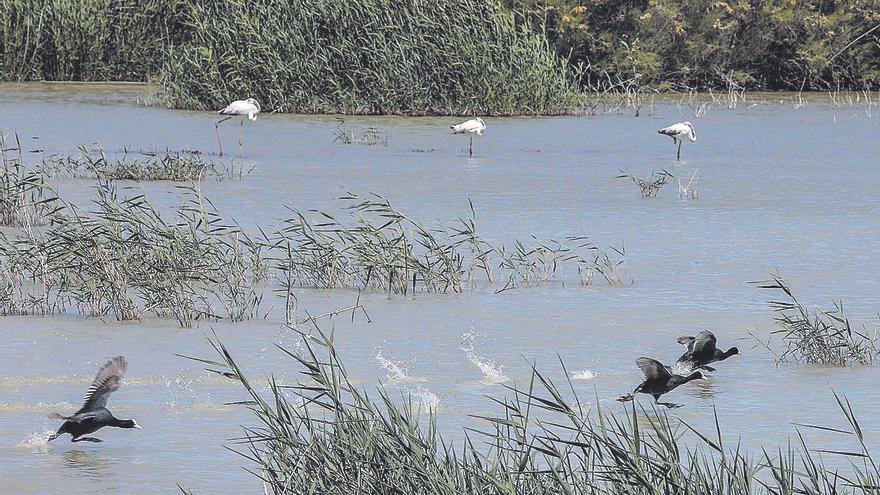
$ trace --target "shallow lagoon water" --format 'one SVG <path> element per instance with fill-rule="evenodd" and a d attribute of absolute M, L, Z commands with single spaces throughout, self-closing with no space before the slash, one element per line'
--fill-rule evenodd
<path fill-rule="evenodd" d="M 487 119 L 487 135 L 475 141 L 475 157 L 467 158 L 467 139 L 447 133 L 455 118 L 346 118 L 347 125 L 358 133 L 373 125 L 388 134 L 388 147 L 333 144 L 334 117 L 268 115 L 241 128 L 231 121 L 221 128 L 227 152 L 255 170 L 242 181 L 203 180 L 201 188 L 223 214 L 247 227 L 276 225 L 286 214 L 284 207 L 335 209 L 344 190 L 381 193 L 405 213 L 430 225 L 468 215 L 468 198 L 474 202 L 480 234 L 494 243 L 586 233 L 599 244 L 626 247 L 625 269 L 633 283 L 622 287 L 557 283 L 501 292 L 480 288 L 460 294 L 399 297 L 370 292 L 360 297 L 371 319 L 337 319 L 336 341 L 353 377 L 370 389 L 381 381 L 401 395 L 408 391 L 437 406 L 443 433 L 456 438 L 462 425 L 477 424 L 467 415 L 491 415 L 499 410 L 484 395 L 505 395 L 498 382 L 523 383 L 533 361 L 552 378 L 562 379 L 557 354 L 577 376 L 573 383 L 583 399 L 617 409 L 615 399 L 641 381 L 633 360 L 642 355 L 673 362 L 681 351 L 674 338 L 713 328 L 722 347 L 737 345 L 744 354 L 721 364 L 708 383 L 690 384 L 667 397 L 686 406 L 669 413 L 711 432 L 716 410 L 725 435 L 756 453 L 794 437 L 796 424 L 844 425 L 831 391 L 846 395 L 861 415 L 868 442 L 880 447 L 880 428 L 873 419 L 878 397 L 877 368 L 828 368 L 800 365 L 776 366 L 770 353 L 755 344 L 750 332 L 766 339 L 774 326 L 765 301 L 776 295 L 748 284 L 777 269 L 806 302 L 826 308 L 839 297 L 854 320 L 876 329 L 880 300 L 880 166 L 880 109 L 857 106 L 836 107 L 818 97 L 797 109 L 786 96 L 757 95 L 733 109 L 715 106 L 698 119 L 687 106 L 659 102 L 636 118 L 628 111 L 585 117 Z M 271 374 L 292 382 L 298 370 L 272 343 L 295 344 L 276 310 L 265 319 L 241 323 L 203 322 L 188 330 L 170 321 L 117 322 L 66 316 L 0 319 L 0 493 L 114 493 L 171 493 L 178 484 L 197 493 L 255 493 L 261 485 L 243 469 L 247 461 L 224 449 L 253 418 L 246 410 L 225 404 L 243 397 L 237 388 L 174 353 L 212 357 L 206 337 L 213 329 L 256 379 Z M 25 148 L 72 154 L 80 144 L 96 144 L 111 152 L 125 147 L 216 150 L 215 115 L 142 106 L 150 91 L 142 86 L 46 85 L 1 85 L 0 130 L 18 133 Z M 42 433 L 59 426 L 45 414 L 75 410 L 99 364 L 120 353 L 130 360 L 124 387 L 109 401 L 112 411 L 137 419 L 144 431 L 101 430 L 102 444 L 41 443 Z M 663 167 L 685 178 L 698 169 L 701 180 L 699 200 L 680 200 L 672 182 L 654 199 L 642 199 L 633 182 L 615 178 L 621 170 L 643 176 Z M 298 291 L 300 307 L 316 314 L 354 303 L 355 291 Z M 655 130 L 680 119 L 693 121 L 699 142 L 684 144 L 681 163 L 675 163 L 675 147 Z M 64 179 L 53 182 L 65 199 L 84 205 L 94 192 L 91 180 Z M 158 206 L 180 203 L 180 195 L 170 183 L 138 184 Z M 806 431 L 809 445 L 828 449 L 852 447 L 848 438 L 830 432 Z M 241 155 L 236 142 L 243 132 Z"/>

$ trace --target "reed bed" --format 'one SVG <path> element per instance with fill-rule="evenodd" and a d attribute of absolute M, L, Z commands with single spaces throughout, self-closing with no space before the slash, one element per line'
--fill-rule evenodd
<path fill-rule="evenodd" d="M 758 341 L 773 353 L 778 363 L 793 362 L 838 366 L 859 365 L 872 365 L 880 356 L 880 329 L 871 331 L 864 327 L 861 331 L 854 328 L 844 312 L 843 302 L 837 301 L 831 310 L 819 309 L 811 310 L 801 303 L 785 280 L 781 276 L 773 274 L 770 280 L 754 283 L 760 288 L 775 290 L 781 292 L 782 299 L 769 301 L 770 306 L 777 314 L 775 320 L 778 327 L 772 334 L 780 335 L 785 347 L 781 352 L 773 351 L 768 342 Z"/>
<path fill-rule="evenodd" d="M 213 206 L 192 187 L 182 187 L 188 201 L 174 211 L 174 218 L 166 219 L 141 195 L 121 197 L 112 182 L 99 184 L 97 198 L 93 203 L 94 211 L 87 213 L 68 203 L 53 214 L 51 226 L 39 232 L 29 229 L 17 235 L 0 238 L 0 286 L 5 287 L 0 295 L 0 314 L 48 314 L 72 311 L 87 316 L 100 317 L 109 316 L 119 320 L 139 319 L 148 314 L 176 319 L 181 326 L 189 327 L 194 320 L 225 318 L 238 321 L 257 316 L 262 296 L 255 285 L 266 276 L 258 245 L 234 224 L 226 223 Z"/>
<path fill-rule="evenodd" d="M 383 290 L 397 295 L 420 291 L 435 293 L 462 292 L 477 285 L 479 273 L 484 274 L 486 283 L 492 284 L 499 276 L 507 281 L 498 291 L 564 279 L 561 268 L 570 265 L 583 285 L 592 283 L 593 273 L 599 273 L 610 285 L 622 285 L 625 281 L 622 265 L 625 254 L 623 250 L 607 250 L 590 242 L 586 236 L 574 236 L 565 240 L 573 245 L 554 240 L 544 241 L 534 238 L 528 245 L 519 241 L 511 248 L 493 245 L 481 238 L 477 232 L 475 212 L 471 203 L 471 216 L 447 226 L 428 227 L 398 210 L 384 197 L 373 194 L 366 196 L 349 193 L 343 196 L 345 219 L 324 211 L 294 212 L 294 216 L 284 221 L 283 226 L 263 241 L 282 286 L 289 292 L 298 287 L 329 289 L 338 288 Z"/>
<path fill-rule="evenodd" d="M 51 189 L 46 183 L 43 175 L 33 171 L 27 171 L 23 164 L 22 147 L 16 134 L 14 147 L 6 143 L 5 136 L 0 132 L 0 162 L 2 162 L 2 176 L 0 176 L 0 226 L 31 227 L 45 224 L 52 213 L 57 199 Z"/>
<path fill-rule="evenodd" d="M 215 109 L 244 94 L 257 98 L 266 110 L 300 113 L 389 114 L 425 115 L 448 114 L 472 115 L 567 114 L 582 107 L 582 96 L 566 62 L 554 53 L 543 36 L 515 23 L 512 16 L 493 4 L 477 0 L 402 1 L 391 4 L 384 0 L 356 0 L 348 2 L 260 0 L 252 2 L 182 2 L 180 10 L 186 38 L 169 50 L 160 77 L 169 105 L 178 108 Z"/>
<path fill-rule="evenodd" d="M 166 50 L 175 45 L 182 34 L 179 12 L 179 2 L 163 0 L 129 1 L 107 0 L 6 0 L 0 3 L 0 78 L 8 80 L 99 81 L 145 81 L 150 76 L 158 73 Z"/>
<path fill-rule="evenodd" d="M 851 459 L 851 473 L 825 467 L 822 457 L 810 449 L 799 430 L 797 445 L 765 450 L 753 458 L 738 445 L 727 444 L 716 415 L 715 432 L 703 433 L 664 412 L 624 406 L 620 413 L 586 405 L 578 396 L 570 381 L 559 387 L 534 367 L 524 386 L 506 386 L 507 396 L 491 399 L 501 413 L 478 417 L 481 426 L 467 429 L 460 445 L 445 440 L 438 431 L 438 417 L 433 409 L 424 410 L 407 396 L 402 404 L 379 386 L 376 400 L 363 388 L 353 384 L 331 337 L 315 325 L 315 331 L 303 332 L 300 350 L 281 348 L 301 371 L 299 383 L 282 385 L 270 378 L 268 391 L 252 383 L 221 341 L 212 341 L 220 360 L 194 358 L 240 384 L 247 398 L 239 403 L 254 411 L 258 425 L 244 427 L 237 451 L 251 463 L 249 470 L 263 482 L 264 492 L 278 495 L 300 493 L 496 494 L 709 495 L 877 494 L 880 476 L 851 405 L 843 398 L 836 399 L 850 427 L 832 429 L 857 440 L 851 451 L 830 452 Z M 802 426 L 830 430 L 821 426 Z"/>

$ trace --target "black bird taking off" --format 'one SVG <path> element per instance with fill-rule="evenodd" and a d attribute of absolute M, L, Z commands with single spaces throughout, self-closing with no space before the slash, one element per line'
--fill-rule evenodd
<path fill-rule="evenodd" d="M 700 331 L 696 337 L 679 337 L 678 342 L 687 347 L 687 351 L 676 362 L 686 365 L 692 369 L 702 369 L 708 371 L 715 371 L 715 369 L 706 365 L 718 361 L 722 361 L 734 355 L 740 354 L 737 347 L 732 347 L 726 351 L 722 351 L 716 348 L 716 338 L 712 332 L 708 331 Z"/>
<path fill-rule="evenodd" d="M 635 393 L 642 393 L 651 395 L 655 398 L 655 403 L 671 408 L 681 407 L 681 405 L 672 403 L 663 403 L 659 402 L 659 398 L 664 394 L 673 390 L 679 386 L 696 379 L 705 379 L 705 376 L 700 371 L 696 371 L 687 376 L 683 376 L 672 373 L 669 368 L 658 361 L 647 357 L 641 357 L 635 361 L 637 365 L 644 374 L 645 379 L 639 386 L 634 389 L 633 393 L 616 399 L 622 402 L 633 400 Z"/>
<path fill-rule="evenodd" d="M 141 428 L 133 419 L 117 419 L 106 407 L 107 401 L 110 395 L 119 388 L 127 365 L 124 356 L 117 356 L 102 366 L 97 373 L 93 382 L 85 396 L 83 405 L 73 416 L 63 416 L 55 412 L 49 417 L 66 420 L 55 434 L 51 435 L 48 441 L 52 441 L 65 433 L 71 434 L 73 442 L 83 441 L 98 442 L 103 441 L 93 437 L 84 436 L 106 426 L 122 428 Z"/>

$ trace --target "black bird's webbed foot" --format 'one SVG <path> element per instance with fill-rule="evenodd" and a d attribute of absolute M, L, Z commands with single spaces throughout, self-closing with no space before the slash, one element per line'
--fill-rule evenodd
<path fill-rule="evenodd" d="M 660 406 L 664 406 L 671 409 L 674 409 L 683 407 L 683 404 L 679 404 L 668 402 L 659 402 L 659 401 L 655 403 Z"/>
<path fill-rule="evenodd" d="M 98 443 L 102 442 L 102 440 L 94 437 L 78 437 L 80 438 L 76 438 L 72 439 L 72 442 L 88 441 L 89 442 Z"/>
<path fill-rule="evenodd" d="M 627 394 L 615 399 L 619 402 L 628 402 L 633 400 L 635 395 L 631 394 Z"/>

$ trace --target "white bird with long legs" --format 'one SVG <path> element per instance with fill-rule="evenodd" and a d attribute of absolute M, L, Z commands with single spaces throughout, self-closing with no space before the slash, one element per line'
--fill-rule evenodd
<path fill-rule="evenodd" d="M 680 160 L 681 143 L 686 139 L 692 142 L 696 142 L 697 139 L 693 125 L 689 122 L 680 122 L 659 130 L 658 133 L 672 138 L 674 142 L 678 144 L 677 156 L 677 160 Z"/>
<path fill-rule="evenodd" d="M 459 134 L 466 133 L 470 134 L 469 157 L 472 157 L 473 141 L 473 135 L 481 136 L 486 129 L 486 125 L 482 118 L 476 117 L 478 118 L 471 119 L 460 124 L 450 126 L 454 134 Z"/>
<path fill-rule="evenodd" d="M 223 123 L 237 116 L 245 116 L 252 121 L 257 121 L 257 115 L 261 110 L 259 103 L 252 97 L 247 99 L 234 101 L 218 112 L 219 115 L 227 115 L 215 124 L 220 152 L 220 156 L 223 156 L 223 150 L 222 143 L 219 132 L 219 126 Z M 242 142 L 240 134 L 239 145 L 241 151 Z M 243 127 L 244 118 L 241 118 L 241 126 Z"/>

